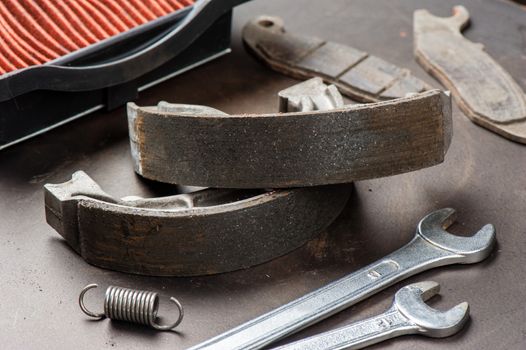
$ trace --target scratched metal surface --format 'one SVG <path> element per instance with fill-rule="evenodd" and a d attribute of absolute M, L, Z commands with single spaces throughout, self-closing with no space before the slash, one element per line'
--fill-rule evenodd
<path fill-rule="evenodd" d="M 451 338 L 438 340 L 415 336 L 394 339 L 374 348 L 404 349 L 410 347 L 438 349 L 448 346 L 458 349 L 522 349 L 526 347 L 526 310 L 525 306 L 526 252 L 526 148 L 474 125 L 454 107 L 454 140 L 444 164 L 418 172 L 358 183 L 351 200 L 341 217 L 319 238 L 287 256 L 248 270 L 209 277 L 191 278 L 152 278 L 107 271 L 88 265 L 70 249 L 45 222 L 42 184 L 63 182 L 76 170 L 83 169 L 114 196 L 172 194 L 175 188 L 145 182 L 134 175 L 129 148 L 124 110 L 92 115 L 0 153 L 0 336 L 2 348 L 46 349 L 67 348 L 184 349 L 243 322 L 350 272 L 394 250 L 412 237 L 417 221 L 427 212 L 446 206 L 456 207 L 460 214 L 456 232 L 470 232 L 489 221 L 497 226 L 499 245 L 489 260 L 476 266 L 443 268 L 411 278 L 406 283 L 427 279 L 435 280 L 443 286 L 442 295 L 431 304 L 444 309 L 465 300 L 470 302 L 472 319 L 464 330 Z M 412 70 L 414 74 L 435 86 L 440 86 L 418 66 L 412 55 L 412 10 L 425 6 L 437 15 L 447 15 L 456 1 L 383 0 L 379 1 L 255 0 L 236 9 L 234 20 L 233 53 L 142 93 L 138 103 L 142 105 L 153 104 L 159 100 L 210 105 L 228 113 L 265 112 L 277 109 L 277 92 L 294 82 L 260 65 L 244 51 L 240 41 L 240 28 L 250 17 L 265 13 L 283 16 L 289 30 L 314 35 L 353 46 Z M 186 307 L 186 316 L 177 333 L 162 333 L 138 326 L 108 321 L 90 322 L 77 307 L 77 294 L 84 285 L 91 282 L 155 290 L 166 296 L 175 295 Z M 471 12 L 473 24 L 465 33 L 467 39 L 484 43 L 489 53 L 514 76 L 522 88 L 526 90 L 526 9 L 510 2 L 494 0 L 460 0 Z M 292 337 L 288 341 L 330 329 L 384 311 L 401 283 L 339 314 Z M 88 295 L 88 305 L 94 308 L 102 306 L 103 289 Z M 161 303 L 162 314 L 167 315 L 167 303 Z"/>

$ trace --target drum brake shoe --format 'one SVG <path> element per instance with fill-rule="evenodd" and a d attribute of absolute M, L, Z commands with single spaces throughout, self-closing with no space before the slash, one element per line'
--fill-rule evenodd
<path fill-rule="evenodd" d="M 116 199 L 107 194 L 83 172 L 76 172 L 70 182 L 45 185 L 46 219 L 86 261 L 99 267 L 138 274 L 164 276 L 185 276 L 211 274 L 236 270 L 264 262 L 285 254 L 302 245 L 328 226 L 340 213 L 350 194 L 351 185 L 346 184 L 267 190 L 277 184 L 291 186 L 276 167 L 280 160 L 298 166 L 305 155 L 293 157 L 299 146 L 308 148 L 310 142 L 320 155 L 337 152 L 346 155 L 345 145 L 353 143 L 351 150 L 372 145 L 377 147 L 369 158 L 361 162 L 366 169 L 375 164 L 382 169 L 381 159 L 375 161 L 374 152 L 390 150 L 402 164 L 396 164 L 395 173 L 416 165 L 423 167 L 422 158 L 433 164 L 442 160 L 450 141 L 451 116 L 448 96 L 436 90 L 399 100 L 361 106 L 344 106 L 342 97 L 334 86 L 325 86 L 319 78 L 307 81 L 280 92 L 280 113 L 263 116 L 231 116 L 209 107 L 160 103 L 155 107 L 140 108 L 129 104 L 130 141 L 137 172 L 143 175 L 144 163 L 136 162 L 149 154 L 154 157 L 149 163 L 164 169 L 185 169 L 187 175 L 195 177 L 187 182 L 194 185 L 201 178 L 198 170 L 208 169 L 209 177 L 217 169 L 218 161 L 211 161 L 207 151 L 223 149 L 226 167 L 233 166 L 247 175 L 228 180 L 234 182 L 245 178 L 241 185 L 260 189 L 207 189 L 193 193 L 153 199 L 132 198 Z M 257 163 L 270 157 L 253 158 L 248 168 L 235 164 L 256 153 L 259 145 L 270 144 L 277 158 L 266 170 L 263 163 L 254 168 Z M 318 168 L 305 174 L 318 176 L 320 183 L 330 183 L 335 176 L 324 178 Z M 285 154 L 278 152 L 280 143 L 288 138 L 294 143 Z M 248 178 L 256 171 L 263 171 L 267 176 L 254 178 L 261 187 Z M 183 159 L 184 149 L 192 146 L 198 149 Z M 364 133 L 372 135 L 361 144 L 353 136 L 363 137 Z M 177 182 L 181 179 L 152 177 L 158 181 Z M 416 130 L 406 125 L 409 121 L 418 122 Z M 156 135 L 144 132 L 152 127 L 156 126 Z M 356 164 L 360 165 L 359 158 L 348 157 Z M 350 182 L 352 177 L 343 177 L 340 182 Z M 172 124 L 182 119 L 190 124 Z M 326 136 L 317 140 L 318 132 Z M 269 149 L 262 147 L 263 155 Z M 159 147 L 149 153 L 152 146 Z"/>
<path fill-rule="evenodd" d="M 219 188 L 286 188 L 343 183 L 404 173 L 442 163 L 450 144 L 452 132 L 451 103 L 449 95 L 439 90 L 432 90 L 389 101 L 356 105 L 343 105 L 343 100 L 334 86 L 326 86 L 319 77 L 280 92 L 280 106 L 283 113 L 229 115 L 209 107 L 161 103 L 157 106 L 140 107 L 133 103 L 128 103 L 128 118 L 131 147 L 137 173 L 145 178 L 166 183 Z"/>
<path fill-rule="evenodd" d="M 68 244 L 90 264 L 117 271 L 154 276 L 185 276 L 214 274 L 245 268 L 271 260 L 298 248 L 326 228 L 341 212 L 351 192 L 351 185 L 339 185 L 281 190 L 230 190 L 206 189 L 191 193 L 158 198 L 147 199 L 136 197 L 117 199 L 104 192 L 86 173 L 81 171 L 74 173 L 70 181 L 60 184 L 45 184 L 45 208 L 47 222 L 64 237 Z"/>

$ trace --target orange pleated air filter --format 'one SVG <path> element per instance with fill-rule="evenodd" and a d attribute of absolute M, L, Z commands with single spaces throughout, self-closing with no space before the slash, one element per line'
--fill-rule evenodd
<path fill-rule="evenodd" d="M 159 18 L 193 4 L 195 0 L 0 0 L 0 75 L 9 72 L 19 69 L 48 62 L 72 52 Z"/>
<path fill-rule="evenodd" d="M 233 7 L 250 0 L 0 0 L 0 150 L 41 134 L 96 111 L 112 110 L 136 99 L 141 92 L 198 66 L 230 52 Z"/>

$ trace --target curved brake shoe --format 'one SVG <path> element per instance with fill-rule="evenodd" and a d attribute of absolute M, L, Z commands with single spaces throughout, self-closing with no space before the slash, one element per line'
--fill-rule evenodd
<path fill-rule="evenodd" d="M 260 16 L 247 23 L 243 29 L 243 40 L 249 50 L 273 69 L 287 75 L 302 79 L 314 77 L 321 77 L 327 82 L 336 85 L 342 93 L 353 99 L 363 102 L 373 102 L 403 97 L 409 93 L 418 93 L 431 89 L 426 83 L 412 75 L 409 70 L 398 67 L 380 58 L 346 45 L 330 42 L 314 37 L 302 36 L 285 32 L 283 20 L 279 17 L 265 16 Z"/>
<path fill-rule="evenodd" d="M 70 181 L 60 184 L 45 184 L 45 205 L 47 222 L 65 238 L 68 244 L 90 264 L 113 270 L 145 275 L 164 276 L 185 276 L 211 274 L 231 271 L 262 263 L 285 254 L 304 244 L 329 225 L 341 212 L 351 192 L 351 185 L 338 185 L 270 191 L 262 190 L 227 190 L 207 189 L 188 194 L 146 199 L 135 197 L 116 199 L 107 194 L 84 171 L 75 172 Z"/>
<path fill-rule="evenodd" d="M 484 50 L 481 44 L 471 42 L 462 36 L 461 31 L 469 22 L 469 12 L 462 6 L 456 6 L 453 10 L 453 16 L 445 18 L 438 17 L 431 14 L 426 10 L 417 10 L 414 14 L 415 55 L 418 62 L 432 75 L 451 91 L 464 114 L 475 123 L 516 142 L 526 143 L 526 96 L 520 87 L 506 71 L 491 57 Z"/>
<path fill-rule="evenodd" d="M 182 105 L 172 105 L 173 109 L 166 109 L 167 104 L 161 104 L 157 107 L 140 107 L 132 103 L 128 104 L 128 115 L 130 139 L 136 172 L 146 178 L 167 183 L 220 188 L 278 188 L 308 186 L 343 183 L 404 173 L 439 164 L 443 161 L 451 140 L 451 102 L 449 96 L 438 90 L 433 90 L 394 100 L 368 104 L 344 106 L 336 109 L 254 115 L 229 115 L 205 107 Z M 285 96 L 281 96 L 290 106 L 301 102 Z"/>

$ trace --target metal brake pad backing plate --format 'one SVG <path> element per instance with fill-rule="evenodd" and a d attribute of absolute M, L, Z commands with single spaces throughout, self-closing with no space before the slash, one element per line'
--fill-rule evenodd
<path fill-rule="evenodd" d="M 146 199 L 135 197 L 116 199 L 106 193 L 84 171 L 75 172 L 70 181 L 60 184 L 45 184 L 45 205 L 47 222 L 65 238 L 69 245 L 89 263 L 104 268 L 138 274 L 158 276 L 184 276 L 213 274 L 245 268 L 267 261 L 290 252 L 313 238 L 330 224 L 340 213 L 348 199 L 352 186 L 348 184 L 279 190 L 233 190 L 207 189 L 191 193 L 159 198 Z"/>
<path fill-rule="evenodd" d="M 442 162 L 450 144 L 452 131 L 450 96 L 438 90 L 431 90 L 426 92 L 388 101 L 358 105 L 349 105 L 334 109 L 284 113 L 229 115 L 207 107 L 160 103 L 158 107 L 140 107 L 133 103 L 128 103 L 128 117 L 131 147 L 137 173 L 146 178 L 162 182 L 197 186 L 221 188 L 280 188 L 334 184 L 393 175 L 425 168 Z"/>

